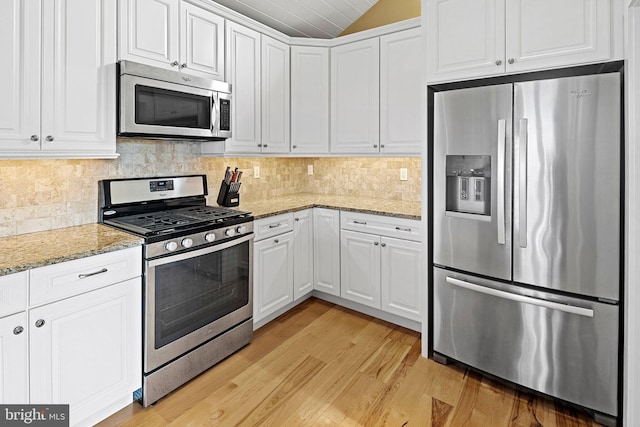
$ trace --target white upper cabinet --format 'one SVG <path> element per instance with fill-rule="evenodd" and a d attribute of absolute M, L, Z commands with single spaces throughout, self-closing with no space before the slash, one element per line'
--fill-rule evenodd
<path fill-rule="evenodd" d="M 379 38 L 373 38 L 331 48 L 331 153 L 379 153 Z"/>
<path fill-rule="evenodd" d="M 305 46 L 291 46 L 291 154 L 299 154 L 326 154 L 329 150 L 329 48 L 325 47 Z"/>
<path fill-rule="evenodd" d="M 423 89 L 422 85 L 423 67 L 421 28 L 416 28 L 386 35 L 380 38 L 380 152 L 384 154 L 413 153 L 420 153 L 422 142 L 422 113 Z"/>
<path fill-rule="evenodd" d="M 120 0 L 119 59 L 129 60 L 168 69 L 220 80 L 224 80 L 224 19 L 205 9 L 183 0 Z"/>
<path fill-rule="evenodd" d="M 226 25 L 226 48 L 227 58 L 226 69 L 227 81 L 232 84 L 233 98 L 233 103 L 231 123 L 232 129 L 232 138 L 225 141 L 225 152 L 259 153 L 261 141 L 261 84 L 260 71 L 261 63 L 260 59 L 261 45 L 260 33 L 230 21 Z"/>
<path fill-rule="evenodd" d="M 11 62 L 0 71 L 0 88 L 3 94 L 3 102 L 0 108 L 0 157 L 115 157 L 115 119 L 116 3 L 109 0 L 74 1 L 70 0 L 9 0 L 0 3 L 0 23 L 8 36 L 0 38 L 0 53 Z"/>
<path fill-rule="evenodd" d="M 423 0 L 427 56 L 427 82 L 449 81 L 585 64 L 622 59 L 622 30 L 623 22 L 619 0 L 500 0 Z"/>
<path fill-rule="evenodd" d="M 262 109 L 262 117 L 261 126 L 262 130 L 261 147 L 261 153 L 288 153 L 290 148 L 290 47 L 286 44 L 262 34 L 261 51 L 261 69 L 262 91 L 261 95 Z"/>

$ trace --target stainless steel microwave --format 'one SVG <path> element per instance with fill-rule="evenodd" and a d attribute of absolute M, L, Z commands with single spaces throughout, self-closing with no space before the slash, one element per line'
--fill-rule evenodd
<path fill-rule="evenodd" d="M 231 85 L 227 83 L 145 65 L 129 61 L 120 61 L 118 65 L 119 82 L 118 93 L 118 136 L 181 140 L 221 140 L 231 137 L 231 112 L 232 106 Z"/>

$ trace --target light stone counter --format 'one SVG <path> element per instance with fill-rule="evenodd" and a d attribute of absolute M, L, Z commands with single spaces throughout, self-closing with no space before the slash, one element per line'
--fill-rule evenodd
<path fill-rule="evenodd" d="M 44 266 L 63 262 L 140 245 L 144 241 L 139 237 L 99 224 L 88 224 L 33 233 L 4 237 L 0 238 L 0 276 L 6 275 Z"/>
<path fill-rule="evenodd" d="M 297 195 L 284 196 L 266 200 L 245 202 L 241 201 L 237 209 L 252 212 L 254 217 L 258 219 L 274 215 L 302 210 L 309 208 L 317 207 L 359 212 L 420 220 L 421 216 L 421 202 L 411 202 L 370 198 L 302 193 Z"/>

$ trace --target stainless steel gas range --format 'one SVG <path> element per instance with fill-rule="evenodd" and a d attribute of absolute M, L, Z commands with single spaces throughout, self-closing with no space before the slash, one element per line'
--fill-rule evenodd
<path fill-rule="evenodd" d="M 249 343 L 253 335 L 252 271 L 253 257 L 253 218 L 250 213 L 237 210 L 206 205 L 207 185 L 206 175 L 103 180 L 99 182 L 99 222 L 143 237 L 143 331 L 143 376 L 142 405 L 148 406 L 186 382 Z"/>

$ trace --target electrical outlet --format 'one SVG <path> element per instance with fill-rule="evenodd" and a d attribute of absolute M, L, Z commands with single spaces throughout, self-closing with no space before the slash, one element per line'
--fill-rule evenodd
<path fill-rule="evenodd" d="M 400 180 L 403 181 L 407 181 L 408 179 L 408 172 L 407 168 L 400 168 Z"/>
<path fill-rule="evenodd" d="M 308 175 L 312 175 L 314 174 L 314 170 L 313 165 L 308 165 L 307 169 Z"/>
<path fill-rule="evenodd" d="M 254 178 L 260 178 L 260 167 L 258 166 L 254 166 Z"/>

